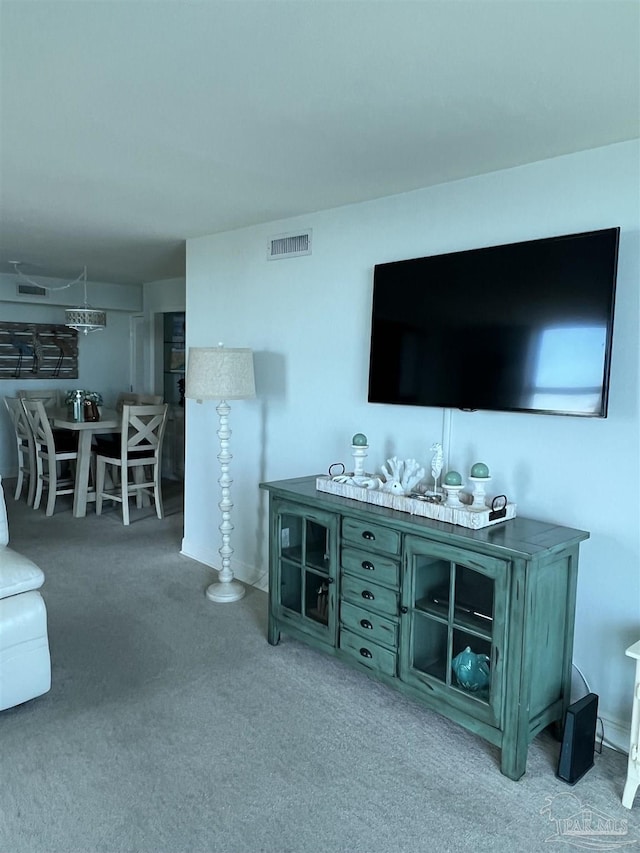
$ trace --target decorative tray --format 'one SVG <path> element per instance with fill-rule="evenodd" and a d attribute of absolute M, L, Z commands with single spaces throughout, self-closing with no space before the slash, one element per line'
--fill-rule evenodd
<path fill-rule="evenodd" d="M 468 507 L 451 507 L 441 503 L 434 503 L 402 495 L 394 494 L 376 489 L 370 489 L 338 482 L 327 476 L 317 476 L 316 481 L 316 490 L 408 513 L 473 529 L 479 529 L 501 523 L 516 516 L 516 505 L 508 502 L 500 514 L 492 512 L 491 508 L 475 509 Z"/>

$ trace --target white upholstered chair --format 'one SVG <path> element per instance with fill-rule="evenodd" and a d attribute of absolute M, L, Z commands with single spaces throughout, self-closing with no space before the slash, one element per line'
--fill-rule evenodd
<path fill-rule="evenodd" d="M 58 430 L 54 436 L 44 405 L 41 400 L 22 399 L 22 403 L 31 428 L 35 445 L 36 467 L 36 484 L 33 508 L 38 509 L 41 501 L 43 489 L 46 485 L 48 492 L 46 511 L 47 516 L 53 515 L 57 495 L 73 494 L 75 490 L 75 477 L 61 475 L 59 463 L 77 461 L 77 434 L 69 431 Z"/>
<path fill-rule="evenodd" d="M 122 425 L 119 447 L 112 451 L 98 450 L 96 458 L 96 514 L 101 515 L 103 500 L 111 500 L 121 503 L 124 525 L 130 524 L 129 498 L 135 495 L 137 507 L 142 506 L 143 496 L 153 498 L 158 519 L 163 517 L 161 486 L 161 462 L 162 444 L 166 426 L 168 404 L 131 406 L 124 404 L 122 414 Z M 117 486 L 105 489 L 105 477 L 108 467 L 112 483 L 120 482 Z"/>
<path fill-rule="evenodd" d="M 37 476 L 36 470 L 35 446 L 30 425 L 20 399 L 16 398 L 5 397 L 4 402 L 8 412 L 14 429 L 16 440 L 18 463 L 18 473 L 14 497 L 16 501 L 20 499 L 25 481 L 27 485 L 27 505 L 32 506 L 34 500 Z"/>
<path fill-rule="evenodd" d="M 37 565 L 8 546 L 9 536 L 3 488 L 0 481 L 0 711 L 20 704 L 47 692 L 51 685 L 51 666 L 48 640 L 46 607 L 39 590 L 44 581 L 44 574 Z"/>

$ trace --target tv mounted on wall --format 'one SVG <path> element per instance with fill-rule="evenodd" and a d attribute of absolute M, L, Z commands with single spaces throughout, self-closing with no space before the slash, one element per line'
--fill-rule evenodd
<path fill-rule="evenodd" d="M 619 227 L 380 264 L 374 270 L 368 402 L 433 407 L 605 417 L 607 412 L 619 234 Z"/>

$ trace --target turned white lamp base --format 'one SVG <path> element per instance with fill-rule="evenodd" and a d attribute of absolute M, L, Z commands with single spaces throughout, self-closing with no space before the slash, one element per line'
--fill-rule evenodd
<path fill-rule="evenodd" d="M 230 408 L 227 399 L 248 399 L 256 396 L 252 350 L 244 348 L 225 348 L 221 342 L 218 347 L 190 347 L 186 379 L 186 398 L 199 401 L 216 399 L 220 401 L 216 407 L 219 419 L 218 435 L 220 448 L 217 458 L 220 464 L 220 476 L 218 481 L 222 495 L 218 504 L 221 514 L 219 529 L 221 537 L 221 546 L 219 550 L 221 561 L 217 582 L 208 586 L 205 592 L 207 599 L 214 602 L 225 603 L 239 600 L 246 594 L 244 585 L 235 581 L 231 567 L 233 548 L 231 544 L 231 534 L 234 528 L 231 519 L 232 502 L 231 497 L 232 478 L 229 473 L 230 463 L 233 457 L 229 450 L 231 431 L 229 427 Z"/>
<path fill-rule="evenodd" d="M 245 594 L 245 587 L 240 583 L 236 581 L 231 581 L 227 582 L 218 582 L 210 585 L 206 590 L 206 597 L 213 602 L 226 603 L 240 600 Z"/>
<path fill-rule="evenodd" d="M 223 400 L 216 407 L 219 417 L 219 425 L 218 434 L 220 441 L 220 452 L 217 457 L 220 463 L 221 475 L 218 481 L 221 488 L 221 499 L 218 505 L 221 512 L 222 521 L 219 526 L 222 542 L 219 552 L 222 562 L 222 566 L 218 575 L 218 582 L 211 585 L 206 589 L 206 597 L 213 602 L 222 603 L 234 602 L 242 598 L 246 592 L 243 585 L 235 580 L 231 568 L 231 558 L 233 551 L 231 544 L 231 534 L 233 527 L 231 520 L 231 511 L 233 507 L 230 491 L 232 480 L 229 473 L 229 466 L 232 456 L 229 450 L 231 431 L 228 424 L 230 408 L 227 402 Z"/>

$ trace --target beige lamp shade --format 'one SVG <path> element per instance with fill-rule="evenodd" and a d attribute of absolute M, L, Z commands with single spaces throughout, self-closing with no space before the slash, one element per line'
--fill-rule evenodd
<path fill-rule="evenodd" d="M 213 348 L 190 347 L 187 368 L 185 397 L 202 401 L 208 399 L 221 400 L 243 399 L 255 397 L 255 382 L 252 350 L 247 348 L 227 348 L 221 345 Z"/>

